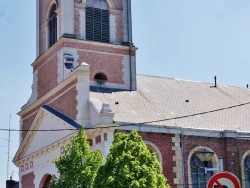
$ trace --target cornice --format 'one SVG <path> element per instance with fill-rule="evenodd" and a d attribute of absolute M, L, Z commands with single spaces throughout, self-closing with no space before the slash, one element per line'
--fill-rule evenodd
<path fill-rule="evenodd" d="M 77 132 L 74 133 L 68 136 L 63 139 L 59 140 L 59 141 L 54 143 L 49 146 L 46 147 L 41 150 L 34 153 L 22 159 L 14 161 L 14 159 L 13 158 L 13 162 L 16 166 L 20 166 L 30 161 L 30 160 L 34 160 L 52 151 L 62 147 L 68 144 L 69 142 L 72 138 Z"/>
<path fill-rule="evenodd" d="M 119 45 L 117 44 L 104 43 L 92 41 L 89 41 L 81 39 L 69 38 L 61 37 L 58 41 L 57 43 L 56 43 L 51 47 L 44 53 L 39 57 L 31 64 L 33 67 L 38 64 L 45 58 L 55 49 L 63 43 L 65 42 L 69 42 L 81 44 L 86 44 L 99 46 L 103 47 L 119 49 L 128 50 L 130 50 L 130 47 L 130 46 Z M 135 50 L 139 49 L 136 47 L 132 47 L 131 50 L 137 51 Z M 62 48 L 64 47 L 63 45 Z M 80 48 L 79 50 L 81 50 Z M 96 52 L 98 52 L 97 50 Z"/>
<path fill-rule="evenodd" d="M 121 15 L 122 14 L 122 10 L 119 10 L 110 8 L 109 11 L 111 14 Z"/>
<path fill-rule="evenodd" d="M 118 44 L 104 43 L 102 42 L 90 41 L 78 39 L 68 38 L 62 38 L 63 42 L 72 42 L 81 44 L 82 43 L 86 44 L 99 46 L 112 48 L 121 49 L 129 50 L 130 48 L 130 46 L 126 46 Z M 136 50 L 139 48 L 133 47 L 132 46 L 132 50 Z"/>
<path fill-rule="evenodd" d="M 46 94 L 37 100 L 33 103 L 25 107 L 19 112 L 17 113 L 20 117 L 21 116 L 25 114 L 35 108 L 40 105 L 45 101 L 62 89 L 67 85 L 71 83 L 73 81 L 79 77 L 77 76 L 84 75 L 89 76 L 89 72 L 82 70 L 77 69 L 72 72 L 72 73 L 67 79 L 60 83 L 54 88 Z M 73 86 L 77 84 L 72 85 Z"/>
<path fill-rule="evenodd" d="M 63 42 L 60 38 L 56 43 L 40 56 L 31 64 L 33 67 L 41 61 L 55 49 L 63 43 L 61 42 Z"/>
<path fill-rule="evenodd" d="M 86 5 L 81 3 L 75 3 L 75 8 L 81 9 L 85 9 L 86 7 Z"/>
<path fill-rule="evenodd" d="M 77 131 L 72 134 L 50 145 L 32 154 L 24 158 L 20 159 L 16 158 L 19 156 L 15 156 L 14 160 L 13 158 L 13 162 L 16 166 L 20 167 L 22 165 L 23 165 L 28 162 L 33 161 L 42 156 L 46 155 L 46 154 L 59 148 L 65 147 L 72 139 L 77 133 Z M 98 129 L 93 129 L 85 130 L 86 134 L 92 139 L 96 138 L 94 137 L 100 135 L 100 133 L 107 132 L 114 132 L 115 129 L 113 128 L 106 128 L 107 126 L 107 124 L 103 124 L 96 127 L 100 128 Z M 105 126 L 104 127 L 104 128 L 101 127 Z M 21 152 L 19 151 L 18 151 L 19 153 Z"/>

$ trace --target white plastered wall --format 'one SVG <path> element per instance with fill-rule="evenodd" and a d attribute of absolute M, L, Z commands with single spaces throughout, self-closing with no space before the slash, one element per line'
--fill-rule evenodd
<path fill-rule="evenodd" d="M 57 82 L 58 84 L 62 82 L 64 80 L 70 75 L 72 71 L 66 68 L 64 64 L 64 62 L 63 55 L 65 54 L 69 54 L 73 56 L 74 60 L 73 65 L 73 69 L 77 68 L 79 65 L 77 61 L 78 61 L 79 56 L 77 52 L 77 49 L 64 47 L 63 49 L 58 52 L 58 63 L 57 61 L 58 67 L 57 73 L 58 75 Z"/>
<path fill-rule="evenodd" d="M 38 88 L 37 86 L 38 78 L 38 70 L 36 69 L 33 73 L 33 80 L 32 89 L 32 93 L 28 101 L 29 105 L 30 104 L 36 101 L 38 97 L 38 90 L 37 92 Z"/>
<path fill-rule="evenodd" d="M 57 149 L 40 157 L 34 161 L 34 166 L 33 168 L 35 177 L 34 184 L 35 184 L 35 188 L 40 188 L 39 185 L 41 184 L 42 178 L 43 178 L 45 174 L 55 175 L 58 176 L 57 169 L 52 161 L 60 155 L 60 149 Z"/>
<path fill-rule="evenodd" d="M 76 86 L 77 92 L 77 109 L 78 113 L 76 119 L 76 121 L 77 123 L 82 125 L 83 124 L 87 127 L 91 126 L 90 125 L 90 116 L 88 100 L 89 100 L 89 74 L 85 74 L 87 75 L 82 75 L 78 77 L 78 82 Z"/>
<path fill-rule="evenodd" d="M 74 34 L 74 2 L 73 0 L 61 0 L 61 34 Z"/>
<path fill-rule="evenodd" d="M 93 146 L 90 148 L 93 150 L 100 150 L 102 154 L 102 155 L 105 159 L 109 153 L 110 149 L 110 147 L 111 147 L 114 140 L 114 130 L 112 129 L 105 129 L 107 130 L 102 130 L 102 132 L 100 133 L 96 133 L 91 136 L 93 141 Z M 95 140 L 95 136 L 99 136 L 97 135 L 101 135 L 101 141 L 100 143 L 96 143 Z M 104 140 L 104 133 L 107 133 L 107 140 Z"/>
<path fill-rule="evenodd" d="M 117 43 L 116 38 L 116 15 L 110 14 L 110 19 L 109 17 L 110 21 L 110 43 L 115 44 Z"/>
<path fill-rule="evenodd" d="M 86 10 L 84 6 L 83 9 L 82 7 L 79 11 L 80 17 L 80 36 L 82 39 L 86 39 L 86 27 L 85 21 L 86 17 L 85 19 L 86 15 L 85 17 L 86 13 Z"/>

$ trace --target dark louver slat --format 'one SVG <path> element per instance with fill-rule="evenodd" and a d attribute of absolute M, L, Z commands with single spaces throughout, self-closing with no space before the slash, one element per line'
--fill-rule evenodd
<path fill-rule="evenodd" d="M 57 16 L 55 11 L 56 9 L 56 5 L 54 4 L 51 9 L 49 20 L 49 47 L 50 47 L 54 44 L 56 43 L 57 39 Z"/>
<path fill-rule="evenodd" d="M 91 41 L 104 42 L 108 43 L 109 41 L 109 14 L 108 10 L 106 10 L 90 7 L 86 7 L 86 39 Z"/>

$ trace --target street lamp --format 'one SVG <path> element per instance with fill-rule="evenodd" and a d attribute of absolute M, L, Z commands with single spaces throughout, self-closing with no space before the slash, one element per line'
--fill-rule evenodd
<path fill-rule="evenodd" d="M 208 163 L 214 155 L 214 152 L 206 149 L 204 149 L 202 150 L 196 154 L 198 157 L 203 163 L 205 167 L 205 173 L 206 175 L 208 171 L 218 171 L 218 168 L 208 168 Z"/>
<path fill-rule="evenodd" d="M 204 167 L 205 173 L 205 182 L 207 185 L 207 175 L 208 171 L 211 171 L 218 170 L 218 168 L 210 168 L 208 167 L 208 163 L 214 155 L 214 152 L 206 149 L 204 149 L 200 151 L 196 154 L 199 159 L 203 162 L 205 169 Z"/>
<path fill-rule="evenodd" d="M 202 150 L 201 151 L 197 153 L 198 158 L 202 161 L 205 167 L 207 168 L 208 163 L 211 158 L 212 158 L 214 154 L 215 153 L 206 149 L 204 149 Z"/>

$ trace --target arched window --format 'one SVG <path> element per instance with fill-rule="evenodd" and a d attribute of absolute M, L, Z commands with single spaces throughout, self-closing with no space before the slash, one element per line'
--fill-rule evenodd
<path fill-rule="evenodd" d="M 109 11 L 108 9 L 109 7 L 106 1 L 107 0 L 87 0 L 86 15 L 86 39 L 92 41 L 102 42 L 109 43 Z"/>
<path fill-rule="evenodd" d="M 56 8 L 57 8 L 56 4 L 53 4 L 53 6 L 51 8 L 49 16 L 49 24 L 48 22 L 49 26 L 48 24 L 49 30 L 48 28 L 49 36 L 49 47 L 50 47 L 54 44 L 56 43 L 57 39 L 57 19 Z"/>
<path fill-rule="evenodd" d="M 47 188 L 48 185 L 52 177 L 50 174 L 45 174 L 42 179 L 40 183 L 39 188 Z"/>
<path fill-rule="evenodd" d="M 208 181 L 211 177 L 213 174 L 213 172 L 211 171 L 206 171 L 205 168 L 213 168 L 212 162 L 211 160 L 205 163 L 199 159 L 195 152 L 191 157 L 190 161 L 190 165 L 192 184 L 192 188 L 204 188 L 208 187 L 206 186 Z"/>
<path fill-rule="evenodd" d="M 244 177 L 245 187 L 247 187 L 245 188 L 250 187 L 250 156 L 247 156 L 244 161 L 244 175 L 245 179 Z"/>

